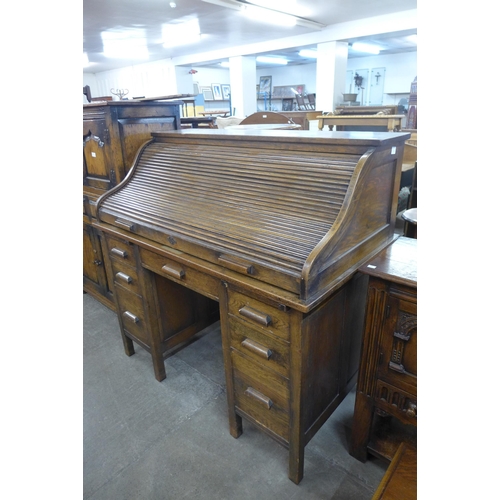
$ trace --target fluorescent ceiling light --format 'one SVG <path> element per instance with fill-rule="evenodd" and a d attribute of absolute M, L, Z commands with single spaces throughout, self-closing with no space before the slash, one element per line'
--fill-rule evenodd
<path fill-rule="evenodd" d="M 316 50 L 308 49 L 303 49 L 299 51 L 299 56 L 307 58 L 317 58 L 317 52 Z"/>
<path fill-rule="evenodd" d="M 163 46 L 166 48 L 193 43 L 199 40 L 201 36 L 198 18 L 194 18 L 186 21 L 173 24 L 164 24 L 162 27 L 162 36 Z"/>
<path fill-rule="evenodd" d="M 253 5 L 246 5 L 242 11 L 245 16 L 252 19 L 269 23 L 281 26 L 290 27 L 294 27 L 297 23 L 295 17 L 290 15 L 272 10 L 257 6 Z"/>
<path fill-rule="evenodd" d="M 113 29 L 102 32 L 101 37 L 103 44 L 103 53 L 105 57 L 120 59 L 140 59 L 145 60 L 149 59 L 149 53 L 147 47 L 146 35 L 143 29 Z"/>
<path fill-rule="evenodd" d="M 288 64 L 288 60 L 287 60 L 283 58 L 273 57 L 261 56 L 257 56 L 256 59 L 257 62 L 269 64 L 286 65 Z"/>
<path fill-rule="evenodd" d="M 285 22 L 287 23 L 282 25 L 291 26 L 296 25 L 316 29 L 321 29 L 325 27 L 323 24 L 304 18 L 272 9 L 267 7 L 268 3 L 266 3 L 266 7 L 253 5 L 251 4 L 262 3 L 251 0 L 247 1 L 229 0 L 201 0 L 205 2 L 229 8 L 239 11 L 244 14 L 246 10 L 249 17 L 250 17 L 248 10 L 260 9 L 260 13 L 258 17 L 252 17 L 252 19 L 266 22 L 271 15 L 280 14 L 286 17 L 282 17 L 283 21 L 272 21 L 281 24 Z M 294 20 L 294 24 L 292 25 L 290 20 L 284 21 L 285 18 L 291 18 Z"/>
<path fill-rule="evenodd" d="M 355 44 L 354 42 L 351 48 L 356 51 L 368 53 L 378 55 L 380 52 L 380 48 L 376 46 L 368 44 L 356 42 Z"/>

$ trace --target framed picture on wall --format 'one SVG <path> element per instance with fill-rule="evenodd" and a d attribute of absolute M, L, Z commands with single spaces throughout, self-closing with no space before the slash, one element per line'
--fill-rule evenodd
<path fill-rule="evenodd" d="M 212 84 L 213 98 L 215 100 L 222 100 L 222 94 L 221 85 L 219 84 Z"/>
<path fill-rule="evenodd" d="M 224 100 L 229 100 L 230 98 L 230 85 L 224 84 L 221 85 L 222 92 L 222 96 Z"/>
<path fill-rule="evenodd" d="M 214 99 L 212 91 L 212 88 L 207 86 L 205 87 L 201 86 L 203 87 L 200 87 L 200 92 L 203 94 L 204 100 L 212 100 Z"/>
<path fill-rule="evenodd" d="M 262 96 L 266 95 L 270 97 L 272 85 L 272 77 L 270 76 L 262 76 L 260 77 L 259 90 L 259 94 Z"/>

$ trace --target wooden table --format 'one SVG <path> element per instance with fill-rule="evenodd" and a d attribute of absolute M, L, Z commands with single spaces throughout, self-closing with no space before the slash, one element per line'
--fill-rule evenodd
<path fill-rule="evenodd" d="M 198 128 L 201 124 L 202 128 L 203 126 L 211 128 L 215 128 L 215 117 L 180 117 L 181 126 L 191 126 L 191 128 Z"/>
<path fill-rule="evenodd" d="M 319 130 L 323 130 L 324 125 L 328 126 L 329 130 L 333 130 L 333 126 L 336 126 L 336 131 L 343 130 L 343 126 L 386 126 L 388 131 L 396 131 L 401 129 L 402 120 L 406 115 L 325 115 L 320 115 L 315 118 L 319 121 L 318 126 Z"/>
<path fill-rule="evenodd" d="M 371 500 L 417 500 L 417 450 L 403 442 L 399 447 L 397 452 L 375 493 Z"/>
<path fill-rule="evenodd" d="M 230 111 L 228 110 L 214 110 L 210 111 L 200 112 L 200 115 L 205 116 L 219 116 L 226 117 L 229 115 Z"/>
<path fill-rule="evenodd" d="M 270 130 L 297 130 L 301 129 L 301 126 L 297 124 L 283 124 L 267 123 L 262 124 L 256 124 L 238 125 L 234 125 L 226 127 L 225 130 L 237 131 L 247 131 Z"/>

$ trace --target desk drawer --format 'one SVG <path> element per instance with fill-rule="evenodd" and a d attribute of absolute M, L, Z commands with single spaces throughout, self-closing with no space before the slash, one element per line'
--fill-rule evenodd
<path fill-rule="evenodd" d="M 121 285 L 116 284 L 115 289 L 120 317 L 121 317 L 123 328 L 148 345 L 150 345 L 149 337 L 144 320 L 144 310 L 142 300 L 142 298 L 125 289 Z"/>
<path fill-rule="evenodd" d="M 141 248 L 140 253 L 143 266 L 153 272 L 171 279 L 176 282 L 186 285 L 187 287 L 213 299 L 218 300 L 219 286 L 220 281 L 217 279 L 174 260 Z"/>
<path fill-rule="evenodd" d="M 237 320 L 231 315 L 229 315 L 229 325 L 231 340 L 231 347 L 245 354 L 263 366 L 276 371 L 281 375 L 285 377 L 289 377 L 289 343 L 256 330 Z"/>
<path fill-rule="evenodd" d="M 120 263 L 124 264 L 129 266 L 136 267 L 135 251 L 135 247 L 131 244 L 123 240 L 117 239 L 106 235 L 106 241 L 108 248 L 108 250 L 111 260 Z"/>
<path fill-rule="evenodd" d="M 120 285 L 127 290 L 138 295 L 142 295 L 141 288 L 139 282 L 138 275 L 136 269 L 127 265 L 123 265 L 123 263 L 112 260 L 113 278 L 114 282 Z"/>
<path fill-rule="evenodd" d="M 264 368 L 243 356 L 236 351 L 232 350 L 231 355 L 233 367 L 235 405 L 257 422 L 281 437 L 289 442 L 289 385 L 287 379 L 272 371 Z"/>
<path fill-rule="evenodd" d="M 286 340 L 290 339 L 290 319 L 288 313 L 277 308 L 254 299 L 233 291 L 228 294 L 228 306 L 229 312 L 237 318 L 257 328 Z"/>

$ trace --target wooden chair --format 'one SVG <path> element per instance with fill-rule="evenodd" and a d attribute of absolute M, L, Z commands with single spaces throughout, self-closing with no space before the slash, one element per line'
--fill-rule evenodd
<path fill-rule="evenodd" d="M 263 124 L 267 123 L 278 124 L 282 124 L 295 123 L 291 119 L 279 113 L 268 111 L 262 112 L 257 112 L 250 115 L 240 122 L 240 125 L 255 124 Z"/>
<path fill-rule="evenodd" d="M 310 108 L 308 109 L 313 109 L 313 111 L 316 107 L 315 94 L 313 93 L 311 94 L 307 94 L 308 103 Z"/>
<path fill-rule="evenodd" d="M 295 96 L 297 103 L 298 110 L 307 110 L 308 108 L 305 102 L 304 97 L 300 94 L 296 94 Z"/>

